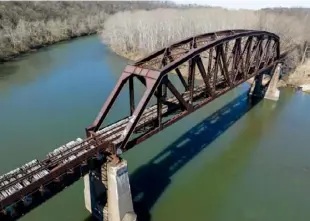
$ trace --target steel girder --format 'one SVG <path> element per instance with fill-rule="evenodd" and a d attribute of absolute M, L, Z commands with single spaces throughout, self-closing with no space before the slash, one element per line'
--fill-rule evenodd
<path fill-rule="evenodd" d="M 139 143 L 168 126 L 242 83 L 266 70 L 271 69 L 280 61 L 280 38 L 271 32 L 251 30 L 225 30 L 196 36 L 188 38 L 155 52 L 131 65 L 127 65 L 113 90 L 92 125 L 86 129 L 87 136 L 96 136 L 96 132 L 101 128 L 104 120 L 125 84 L 129 83 L 129 95 L 130 103 L 128 120 L 124 121 L 124 125 L 114 132 L 115 136 L 112 140 L 116 147 L 124 151 Z M 145 92 L 135 108 L 134 79 L 135 77 L 145 85 Z M 171 80 L 174 71 L 179 79 L 183 89 L 179 89 Z M 158 103 L 146 109 L 152 96 L 156 97 Z M 133 133 L 138 134 L 135 138 L 130 139 Z M 168 93 L 173 95 L 168 99 Z"/>

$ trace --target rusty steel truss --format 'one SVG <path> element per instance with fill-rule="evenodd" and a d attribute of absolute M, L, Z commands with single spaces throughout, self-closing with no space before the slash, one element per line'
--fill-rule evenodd
<path fill-rule="evenodd" d="M 155 52 L 131 65 L 127 65 L 113 90 L 93 123 L 86 131 L 88 137 L 96 136 L 112 107 L 125 85 L 129 83 L 129 92 L 130 106 L 128 107 L 129 113 L 127 120 L 121 120 L 122 127 L 115 129 L 113 142 L 116 148 L 125 151 L 206 104 L 242 83 L 266 70 L 271 69 L 280 61 L 280 41 L 277 35 L 266 31 L 246 30 L 226 30 L 188 38 Z M 144 94 L 136 106 L 134 79 L 140 81 L 145 87 Z M 182 87 L 178 87 L 172 82 L 171 78 L 177 76 Z M 152 96 L 156 99 L 156 103 L 149 107 Z M 170 92 L 172 97 L 167 96 Z"/>

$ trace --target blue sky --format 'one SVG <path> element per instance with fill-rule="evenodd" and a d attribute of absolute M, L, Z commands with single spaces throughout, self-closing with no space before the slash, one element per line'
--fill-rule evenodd
<path fill-rule="evenodd" d="M 310 9 L 310 0 L 195 0 L 174 0 L 174 2 L 179 3 L 184 3 L 186 4 L 191 3 L 204 4 L 214 6 L 219 6 L 229 8 L 239 9 L 240 8 L 253 9 L 257 9 L 269 7 L 297 7 L 295 6 L 302 7 L 309 7 Z"/>

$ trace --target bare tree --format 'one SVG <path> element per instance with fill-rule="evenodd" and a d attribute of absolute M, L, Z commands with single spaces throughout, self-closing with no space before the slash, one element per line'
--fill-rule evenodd
<path fill-rule="evenodd" d="M 50 44 L 82 35 L 86 35 L 95 33 L 103 28 L 103 24 L 108 14 L 112 14 L 119 11 L 139 9 L 149 10 L 159 8 L 163 8 L 180 7 L 173 3 L 157 1 L 156 2 L 146 1 L 139 1 L 135 2 L 131 1 L 126 2 L 118 1 L 102 2 L 0 2 L 0 60 L 7 59 L 22 52 L 35 48 Z"/>
<path fill-rule="evenodd" d="M 246 10 L 230 11 L 225 9 L 215 8 L 205 8 L 203 9 L 190 9 L 186 10 L 166 9 L 161 9 L 150 11 L 120 12 L 108 18 L 105 23 L 104 30 L 101 34 L 103 41 L 112 47 L 112 49 L 121 54 L 128 54 L 137 53 L 143 55 L 172 43 L 183 38 L 202 33 L 210 32 L 224 29 L 247 28 L 265 30 L 273 32 L 281 36 L 283 51 L 297 44 L 300 44 L 305 38 L 304 24 L 298 19 L 292 16 L 271 14 L 263 11 L 258 12 Z"/>

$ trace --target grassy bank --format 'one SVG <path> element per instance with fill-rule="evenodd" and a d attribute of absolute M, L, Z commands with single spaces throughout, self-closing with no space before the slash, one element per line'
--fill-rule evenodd
<path fill-rule="evenodd" d="M 133 60 L 140 58 L 151 52 L 187 37 L 204 33 L 227 29 L 249 29 L 266 30 L 278 34 L 281 39 L 281 51 L 285 51 L 296 45 L 301 44 L 306 40 L 308 34 L 306 22 L 297 17 L 283 13 L 276 13 L 264 11 L 236 10 L 228 10 L 219 8 L 181 9 L 160 9 L 149 11 L 142 10 L 133 12 L 120 12 L 111 16 L 105 21 L 103 30 L 101 34 L 103 41 L 110 46 L 112 50 L 121 55 Z M 290 54 L 286 61 L 287 66 L 294 69 L 298 63 L 299 57 L 297 52 Z"/>
<path fill-rule="evenodd" d="M 159 8 L 167 8 L 176 7 L 175 4 L 168 2 L 122 2 L 113 1 L 109 2 L 0 2 L 0 61 L 7 60 L 17 56 L 22 53 L 61 41 L 77 37 L 96 33 L 103 28 L 103 25 L 108 15 L 113 14 L 120 11 L 141 9 L 148 10 Z"/>

